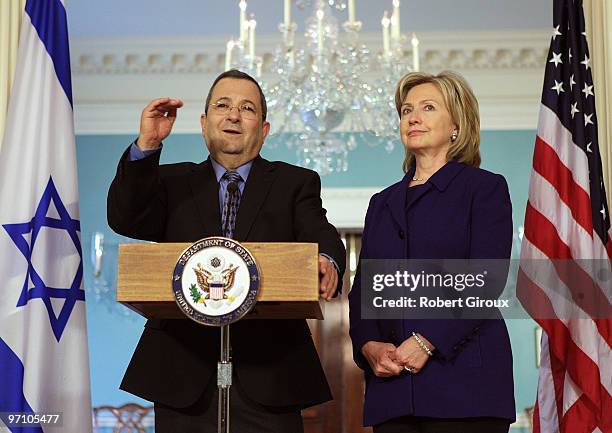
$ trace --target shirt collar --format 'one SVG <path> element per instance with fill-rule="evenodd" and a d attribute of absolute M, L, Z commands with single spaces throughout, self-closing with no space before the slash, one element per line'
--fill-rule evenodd
<path fill-rule="evenodd" d="M 450 160 L 430 177 L 426 183 L 430 183 L 440 191 L 444 191 L 455 177 L 466 167 L 466 165 L 455 160 Z M 415 172 L 415 165 L 413 164 L 409 169 L 404 178 L 406 182 L 410 182 Z"/>
<path fill-rule="evenodd" d="M 238 172 L 245 183 L 246 183 L 248 177 L 254 160 L 252 160 L 236 168 L 235 171 Z M 226 173 L 227 169 L 217 162 L 214 158 L 210 157 L 211 162 L 214 170 L 217 182 L 220 182 L 222 177 Z"/>

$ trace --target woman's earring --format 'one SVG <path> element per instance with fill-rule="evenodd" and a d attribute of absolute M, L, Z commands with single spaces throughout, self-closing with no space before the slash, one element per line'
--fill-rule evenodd
<path fill-rule="evenodd" d="M 454 130 L 451 134 L 450 138 L 451 142 L 455 142 L 457 140 L 458 134 L 456 130 Z"/>

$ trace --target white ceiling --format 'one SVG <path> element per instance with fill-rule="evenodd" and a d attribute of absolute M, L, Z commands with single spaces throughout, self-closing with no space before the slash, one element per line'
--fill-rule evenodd
<path fill-rule="evenodd" d="M 67 5 L 70 34 L 72 38 L 158 37 L 163 36 L 211 35 L 229 37 L 238 35 L 238 0 L 110 0 L 96 1 L 68 0 Z M 552 0 L 403 0 L 401 6 L 401 20 L 402 32 L 461 31 L 470 30 L 474 31 L 504 29 L 539 29 L 552 27 Z M 283 0 L 248 0 L 248 11 L 256 15 L 258 35 L 277 33 L 278 24 L 283 19 Z M 380 20 L 385 9 L 392 10 L 392 0 L 355 0 L 357 19 L 363 21 L 363 32 L 374 32 L 380 30 Z M 303 32 L 305 18 L 312 14 L 310 9 L 301 11 L 293 4 L 294 21 L 298 24 L 298 32 Z M 337 14 L 340 22 L 347 21 L 347 11 Z"/>

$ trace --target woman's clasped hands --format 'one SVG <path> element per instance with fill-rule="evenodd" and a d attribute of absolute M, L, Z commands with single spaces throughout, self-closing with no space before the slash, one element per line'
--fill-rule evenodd
<path fill-rule="evenodd" d="M 430 356 L 419 344 L 416 338 L 412 336 L 397 347 L 393 344 L 389 343 L 374 341 L 370 341 L 363 345 L 362 349 L 362 353 L 368 362 L 372 370 L 377 377 L 390 377 L 399 375 L 405 372 L 415 374 L 422 370 L 425 365 L 429 360 Z M 436 349 L 424 338 L 419 335 L 431 352 Z"/>

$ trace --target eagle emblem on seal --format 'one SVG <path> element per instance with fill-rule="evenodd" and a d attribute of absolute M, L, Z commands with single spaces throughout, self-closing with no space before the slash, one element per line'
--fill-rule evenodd
<path fill-rule="evenodd" d="M 232 239 L 221 237 L 209 237 L 198 240 L 183 251 L 177 260 L 172 277 L 172 289 L 178 309 L 188 318 L 203 325 L 214 326 L 223 326 L 236 322 L 249 313 L 256 303 L 260 285 L 260 272 L 255 258 L 246 247 Z"/>
<path fill-rule="evenodd" d="M 198 286 L 202 293 L 194 287 L 191 288 L 192 299 L 196 302 L 205 303 L 206 300 L 217 301 L 225 300 L 234 301 L 233 297 L 227 294 L 233 287 L 238 266 L 230 264 L 226 267 L 224 258 L 219 255 L 213 255 L 207 259 L 204 265 L 198 261 L 196 266 L 192 268 L 196 276 Z"/>

